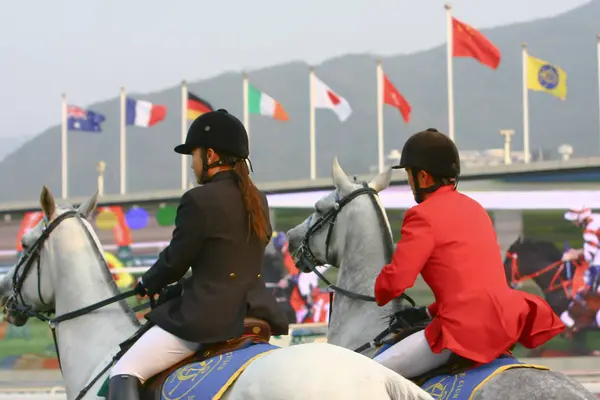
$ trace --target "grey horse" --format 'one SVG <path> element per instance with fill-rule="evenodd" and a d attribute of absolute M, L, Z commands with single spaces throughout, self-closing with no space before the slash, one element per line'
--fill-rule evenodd
<path fill-rule="evenodd" d="M 302 223 L 288 232 L 290 250 L 296 257 L 298 269 L 305 271 L 311 270 L 311 264 L 327 263 L 339 267 L 337 286 L 349 292 L 372 296 L 375 279 L 382 267 L 390 261 L 394 246 L 387 217 L 377 195 L 371 192 L 361 195 L 357 193 L 365 192 L 365 186 L 350 180 L 335 159 L 333 165 L 333 178 L 335 190 L 316 203 L 314 212 Z M 582 385 L 559 372 L 527 368 L 517 368 L 505 371 L 488 380 L 473 396 L 473 400 L 542 400 L 597 399 L 595 395 L 585 389 Z M 355 349 L 371 340 L 387 326 L 385 316 L 390 314 L 390 310 L 379 307 L 373 303 L 341 293 L 337 293 L 332 308 L 332 316 L 343 314 L 351 320 L 342 321 L 337 319 L 330 324 L 326 341 L 351 349 Z M 391 179 L 391 169 L 375 178 L 368 186 L 379 192 L 387 187 Z M 319 219 L 333 210 L 336 216 L 333 224 L 327 223 L 318 228 Z M 375 349 L 366 349 L 362 354 L 372 357 Z M 302 243 L 310 228 L 307 243 Z M 307 253 L 306 244 L 310 249 Z"/>

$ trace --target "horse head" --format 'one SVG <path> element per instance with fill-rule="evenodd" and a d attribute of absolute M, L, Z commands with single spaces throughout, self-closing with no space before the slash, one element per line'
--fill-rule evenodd
<path fill-rule="evenodd" d="M 348 177 L 339 164 L 336 156 L 333 162 L 332 175 L 335 189 L 327 195 L 316 202 L 314 211 L 299 225 L 288 231 L 289 249 L 298 268 L 303 272 L 312 272 L 316 266 L 328 264 L 335 266 L 340 266 L 340 257 L 347 241 L 351 239 L 357 228 L 357 222 L 364 220 L 365 216 L 364 212 L 365 208 L 373 208 L 374 203 L 383 215 L 384 230 L 390 231 L 389 223 L 376 194 L 388 187 L 391 180 L 391 169 L 378 175 L 370 182 L 361 184 L 355 182 Z M 371 197 L 375 203 L 370 202 Z M 377 240 L 378 236 L 372 239 Z M 381 229 L 380 224 L 377 229 Z"/>
<path fill-rule="evenodd" d="M 80 226 L 84 227 L 94 241 L 99 243 L 94 231 L 85 219 L 93 212 L 97 203 L 97 192 L 76 209 L 68 205 L 58 207 L 50 190 L 44 186 L 40 196 L 40 202 L 44 215 L 43 219 L 33 228 L 22 236 L 23 253 L 15 266 L 5 275 L 0 283 L 0 304 L 4 304 L 4 311 L 7 321 L 18 326 L 24 325 L 29 318 L 54 309 L 56 289 L 56 270 L 62 266 L 57 262 L 57 252 L 74 253 L 80 251 L 87 241 L 87 237 L 81 235 L 79 231 L 74 231 Z"/>

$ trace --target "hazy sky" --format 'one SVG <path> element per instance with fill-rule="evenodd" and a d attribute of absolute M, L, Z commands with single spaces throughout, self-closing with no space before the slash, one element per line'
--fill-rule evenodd
<path fill-rule="evenodd" d="M 299 1 L 271 0 L 69 0 L 3 0 L 0 15 L 0 137 L 36 134 L 59 121 L 61 92 L 67 92 L 70 103 L 83 106 L 118 95 L 119 86 L 125 86 L 129 91 L 148 92 L 178 84 L 182 78 L 192 81 L 210 77 L 229 70 L 251 69 L 293 60 L 318 63 L 328 58 L 350 52 L 371 52 L 385 55 L 412 52 L 441 44 L 445 39 L 444 0 L 306 0 Z M 590 0 L 454 0 L 454 16 L 478 28 L 489 27 L 555 15 L 584 4 Z"/>

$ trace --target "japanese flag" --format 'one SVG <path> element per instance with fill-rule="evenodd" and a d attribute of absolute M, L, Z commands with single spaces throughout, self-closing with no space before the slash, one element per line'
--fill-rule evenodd
<path fill-rule="evenodd" d="M 335 92 L 327 85 L 313 74 L 312 77 L 312 86 L 313 97 L 312 102 L 314 108 L 325 108 L 333 110 L 336 114 L 341 122 L 343 122 L 348 119 L 352 112 L 351 108 L 347 100 Z"/>

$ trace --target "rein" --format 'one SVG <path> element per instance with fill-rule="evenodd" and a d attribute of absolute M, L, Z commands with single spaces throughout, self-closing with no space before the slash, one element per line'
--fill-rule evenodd
<path fill-rule="evenodd" d="M 378 213 L 378 216 L 381 220 L 383 212 L 376 202 L 377 191 L 368 186 L 366 182 L 363 182 L 362 187 L 354 191 L 343 198 L 339 198 L 339 192 L 336 192 L 335 204 L 333 208 L 320 216 L 315 223 L 311 225 L 311 217 L 306 221 L 309 226 L 301 243 L 294 255 L 294 261 L 297 262 L 302 258 L 309 262 L 304 263 L 310 271 L 315 273 L 319 279 L 325 283 L 329 291 L 330 303 L 330 307 L 329 320 L 333 312 L 333 294 L 337 293 L 353 299 L 369 302 L 376 302 L 376 297 L 353 292 L 331 283 L 317 268 L 317 266 L 329 264 L 317 258 L 311 248 L 309 243 L 312 236 L 322 229 L 327 228 L 327 233 L 325 245 L 325 259 L 329 261 L 329 252 L 330 244 L 337 217 L 343 208 L 354 199 L 362 195 L 368 195 Z M 391 325 L 373 339 L 353 351 L 360 353 L 369 348 L 373 348 L 381 345 L 384 338 L 394 331 Z M 415 302 L 407 293 L 402 293 L 399 297 L 407 301 L 413 307 L 417 306 Z M 386 237 L 385 241 L 392 241 L 392 237 Z"/>
<path fill-rule="evenodd" d="M 38 298 L 43 305 L 48 305 L 43 299 L 41 287 L 41 251 L 45 242 L 56 227 L 63 221 L 69 218 L 75 218 L 83 225 L 81 218 L 86 218 L 75 210 L 69 210 L 60 215 L 49 223 L 44 219 L 44 229 L 41 235 L 30 248 L 26 248 L 23 255 L 17 264 L 12 279 L 13 292 L 5 307 L 7 311 L 20 315 L 35 318 L 49 325 L 52 335 L 61 371 L 62 367 L 57 338 L 57 328 L 59 323 L 77 318 L 114 303 L 133 297 L 136 293 L 134 289 L 122 293 L 79 309 L 51 318 L 49 316 L 56 311 L 48 310 L 45 314 L 34 310 L 32 306 L 27 304 L 22 295 L 22 289 L 26 279 L 37 259 L 37 284 Z M 85 395 L 97 380 L 112 365 L 110 364 L 82 390 L 77 398 L 78 400 Z M 83 226 L 87 236 L 94 245 L 95 255 L 106 264 L 98 246 L 87 228 Z M 145 309 L 154 302 L 151 302 L 136 306 L 134 310 Z"/>
<path fill-rule="evenodd" d="M 356 300 L 371 302 L 375 302 L 376 297 L 353 292 L 342 288 L 330 282 L 316 267 L 319 265 L 325 265 L 329 263 L 323 262 L 316 257 L 310 246 L 309 242 L 312 236 L 323 228 L 328 227 L 325 248 L 326 254 L 325 258 L 329 260 L 329 247 L 337 217 L 341 210 L 354 199 L 361 195 L 368 195 L 374 203 L 377 192 L 365 183 L 363 183 L 363 187 L 356 190 L 344 197 L 340 199 L 336 192 L 336 202 L 333 208 L 324 214 L 313 224 L 308 229 L 298 249 L 295 254 L 305 258 L 310 262 L 306 264 L 310 271 L 315 273 L 327 286 L 330 291 L 332 297 L 334 293 L 339 293 Z M 411 297 L 403 293 L 400 297 L 406 300 L 414 307 L 416 304 Z M 380 208 L 376 207 L 380 214 L 381 212 Z M 310 218 L 308 222 L 310 225 Z"/>
<path fill-rule="evenodd" d="M 506 256 L 511 259 L 511 284 L 514 285 L 529 280 L 534 279 L 555 269 L 557 269 L 547 287 L 542 291 L 549 293 L 561 289 L 563 290 L 567 298 L 573 298 L 572 290 L 573 282 L 562 277 L 562 273 L 565 268 L 565 262 L 561 260 L 552 263 L 539 270 L 532 273 L 531 274 L 521 275 L 518 264 L 518 254 L 506 251 Z M 570 261 L 575 265 L 575 270 L 583 265 L 576 261 Z"/>

